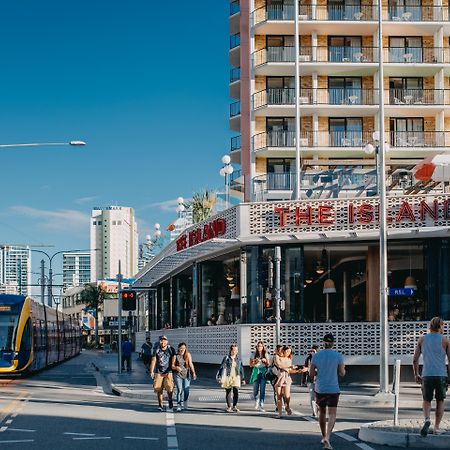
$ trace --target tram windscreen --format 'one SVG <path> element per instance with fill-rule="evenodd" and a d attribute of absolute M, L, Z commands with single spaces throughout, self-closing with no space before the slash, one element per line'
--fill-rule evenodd
<path fill-rule="evenodd" d="M 13 311 L 6 311 L 0 304 L 0 367 L 9 367 L 11 363 L 13 356 L 13 347 L 15 335 L 19 317 L 19 314 Z"/>

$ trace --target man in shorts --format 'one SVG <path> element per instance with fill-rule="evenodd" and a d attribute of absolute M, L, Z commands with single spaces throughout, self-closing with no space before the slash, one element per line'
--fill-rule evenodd
<path fill-rule="evenodd" d="M 171 368 L 172 364 L 172 358 L 176 353 L 173 347 L 169 346 L 167 337 L 163 335 L 164 336 L 160 336 L 159 344 L 156 348 L 153 355 L 150 367 L 150 374 L 153 381 L 153 388 L 158 398 L 158 409 L 163 412 L 163 391 L 167 391 L 169 409 L 173 411 L 173 402 L 172 398 L 174 387 L 173 377 Z"/>
<path fill-rule="evenodd" d="M 330 442 L 330 437 L 336 421 L 336 415 L 340 392 L 338 376 L 345 377 L 345 370 L 344 359 L 342 355 L 333 349 L 334 343 L 334 336 L 330 333 L 325 335 L 323 339 L 324 349 L 314 354 L 311 360 L 309 375 L 311 382 L 315 382 L 315 391 L 316 403 L 319 409 L 319 423 L 322 436 L 321 442 L 324 449 L 332 449 Z M 328 410 L 328 425 L 327 422 L 327 408 Z"/>
<path fill-rule="evenodd" d="M 420 433 L 424 438 L 428 434 L 431 423 L 430 416 L 433 397 L 436 399 L 436 408 L 435 415 L 434 434 L 441 434 L 446 431 L 440 429 L 440 425 L 444 412 L 444 402 L 450 378 L 450 340 L 443 335 L 444 320 L 439 317 L 435 317 L 430 321 L 429 328 L 429 333 L 420 337 L 415 350 L 413 360 L 413 365 L 414 375 L 417 383 L 422 385 L 423 405 L 424 423 L 421 429 Z M 423 357 L 423 365 L 421 375 L 419 372 L 419 360 L 421 353 Z M 449 362 L 446 368 L 446 356 Z"/>

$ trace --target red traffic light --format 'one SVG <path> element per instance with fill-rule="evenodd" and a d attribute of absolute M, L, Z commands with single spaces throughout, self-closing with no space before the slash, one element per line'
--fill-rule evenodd
<path fill-rule="evenodd" d="M 266 309 L 270 309 L 272 307 L 272 303 L 270 299 L 266 299 L 265 302 L 265 307 Z"/>
<path fill-rule="evenodd" d="M 122 305 L 122 309 L 125 311 L 131 311 L 136 310 L 136 291 L 127 290 L 121 292 Z"/>

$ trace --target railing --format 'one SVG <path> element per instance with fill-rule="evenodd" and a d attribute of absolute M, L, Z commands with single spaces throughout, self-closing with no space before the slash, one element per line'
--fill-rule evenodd
<path fill-rule="evenodd" d="M 450 89 L 400 89 L 390 89 L 385 91 L 385 103 L 393 105 L 445 105 L 450 103 Z"/>
<path fill-rule="evenodd" d="M 232 83 L 240 80 L 240 68 L 232 68 L 230 71 L 230 83 Z"/>
<path fill-rule="evenodd" d="M 384 63 L 406 63 L 404 64 L 417 63 L 438 64 L 444 62 L 444 49 L 437 47 L 391 47 L 383 49 Z"/>
<path fill-rule="evenodd" d="M 317 89 L 307 88 L 300 88 L 300 104 L 350 105 L 378 105 L 378 89 L 346 88 L 321 88 Z M 271 88 L 256 93 L 252 95 L 253 109 L 257 109 L 269 105 L 295 105 L 295 89 L 291 88 Z"/>
<path fill-rule="evenodd" d="M 295 173 L 289 172 L 284 173 L 268 173 L 254 177 L 253 182 L 258 186 L 264 185 L 264 190 L 286 191 L 293 190 L 295 185 Z"/>
<path fill-rule="evenodd" d="M 334 130 L 328 131 L 318 131 L 300 130 L 300 147 L 356 147 L 361 148 L 373 140 L 372 131 L 353 130 L 347 131 L 338 131 Z M 283 148 L 295 147 L 296 143 L 296 135 L 295 131 L 285 130 L 280 131 L 271 131 L 264 133 L 259 133 L 253 137 L 253 148 L 255 151 L 269 147 L 278 147 Z"/>
<path fill-rule="evenodd" d="M 239 46 L 240 44 L 240 33 L 236 33 L 238 34 L 231 35 L 230 38 L 230 50 Z"/>
<path fill-rule="evenodd" d="M 230 3 L 230 16 L 231 16 L 240 12 L 240 0 L 235 0 Z"/>
<path fill-rule="evenodd" d="M 409 147 L 429 148 L 438 147 L 450 147 L 450 132 L 440 131 L 391 131 L 387 133 L 391 147 L 398 147 L 402 148 Z"/>
<path fill-rule="evenodd" d="M 241 114 L 241 105 L 239 101 L 230 104 L 230 116 L 231 118 L 237 116 Z"/>
<path fill-rule="evenodd" d="M 241 136 L 239 135 L 240 136 L 235 136 L 231 138 L 231 152 L 241 149 Z"/>
<path fill-rule="evenodd" d="M 424 22 L 445 21 L 449 21 L 448 6 L 433 6 L 429 5 L 423 6 L 418 5 L 416 6 L 389 6 L 383 8 L 383 21 L 408 22 Z"/>
<path fill-rule="evenodd" d="M 241 179 L 242 173 L 241 169 L 240 169 L 237 170 L 234 170 L 232 174 L 230 175 L 229 176 L 229 182 L 231 186 L 235 186 L 243 184 L 239 180 L 240 177 Z"/>

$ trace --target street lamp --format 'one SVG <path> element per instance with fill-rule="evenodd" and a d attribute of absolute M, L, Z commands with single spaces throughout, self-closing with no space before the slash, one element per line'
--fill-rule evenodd
<path fill-rule="evenodd" d="M 58 142 L 36 143 L 30 143 L 8 144 L 0 144 L 0 148 L 7 148 L 26 147 L 30 147 L 53 146 L 84 146 L 87 144 L 83 141 L 79 140 L 71 140 L 73 141 L 65 142 Z"/>
<path fill-rule="evenodd" d="M 152 252 L 156 247 L 160 247 L 163 243 L 161 227 L 159 223 L 155 223 L 154 228 L 153 235 L 149 234 L 145 235 L 145 241 L 140 246 L 140 257 L 146 262 L 150 261 L 154 255 Z"/>
<path fill-rule="evenodd" d="M 229 206 L 229 192 L 230 188 L 229 184 L 229 175 L 233 174 L 234 169 L 232 165 L 231 164 L 231 159 L 229 155 L 224 155 L 222 158 L 223 167 L 219 170 L 220 175 L 224 177 L 225 185 L 225 207 L 228 208 Z"/>

